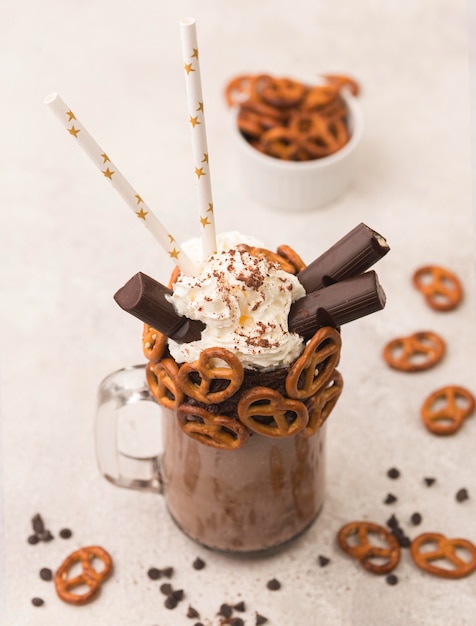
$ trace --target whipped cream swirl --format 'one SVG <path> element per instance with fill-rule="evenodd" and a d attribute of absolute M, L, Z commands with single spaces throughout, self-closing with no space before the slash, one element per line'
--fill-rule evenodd
<path fill-rule="evenodd" d="M 286 366 L 298 357 L 303 348 L 303 340 L 298 334 L 289 332 L 287 320 L 291 304 L 305 295 L 305 290 L 295 276 L 284 271 L 277 264 L 250 254 L 236 247 L 240 242 L 253 246 L 264 247 L 258 240 L 233 232 L 220 235 L 217 240 L 218 252 L 208 258 L 206 262 L 198 263 L 197 255 L 199 247 L 194 239 L 182 246 L 200 267 L 198 276 L 180 276 L 174 286 L 172 295 L 168 297 L 179 314 L 195 320 L 200 320 L 206 324 L 200 340 L 181 344 L 169 339 L 169 349 L 174 359 L 179 363 L 196 361 L 204 349 L 212 347 L 223 347 L 237 355 L 246 369 L 274 369 Z"/>

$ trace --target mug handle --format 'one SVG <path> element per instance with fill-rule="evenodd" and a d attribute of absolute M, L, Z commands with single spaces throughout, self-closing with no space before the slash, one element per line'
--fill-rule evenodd
<path fill-rule="evenodd" d="M 119 419 L 121 409 L 132 404 L 143 402 L 157 403 L 150 393 L 145 376 L 145 365 L 141 364 L 123 368 L 112 373 L 103 379 L 99 386 L 96 418 L 95 425 L 95 438 L 96 458 L 99 470 L 107 480 L 117 486 L 158 493 L 163 493 L 163 486 L 160 468 L 160 460 L 159 455 L 144 457 L 138 457 L 121 452 L 118 447 Z"/>

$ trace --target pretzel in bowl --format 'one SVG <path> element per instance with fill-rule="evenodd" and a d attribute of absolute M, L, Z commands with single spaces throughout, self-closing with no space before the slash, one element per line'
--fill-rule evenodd
<path fill-rule="evenodd" d="M 421 411 L 421 417 L 424 424 L 427 429 L 434 434 L 439 435 L 451 435 L 460 429 L 465 419 L 473 413 L 475 406 L 475 399 L 472 393 L 465 388 L 460 386 L 451 385 L 440 388 L 429 395 L 422 406 Z"/>
<path fill-rule="evenodd" d="M 299 434 L 304 437 L 309 437 L 315 434 L 327 419 L 335 406 L 341 394 L 343 386 L 343 376 L 335 369 L 326 388 L 321 389 L 313 396 L 308 400 L 307 405 L 309 415 L 309 419 L 308 423 L 305 427 Z"/>
<path fill-rule="evenodd" d="M 360 94 L 360 87 L 357 81 L 351 77 L 347 75 L 337 74 L 326 74 L 322 76 L 327 82 L 339 88 L 348 88 L 352 95 L 357 96 Z"/>
<path fill-rule="evenodd" d="M 340 357 L 341 339 L 339 332 L 332 327 L 321 327 L 309 341 L 300 357 L 290 367 L 285 383 L 287 396 L 300 400 L 306 399 L 314 395 L 330 381 Z"/>
<path fill-rule="evenodd" d="M 55 588 L 58 595 L 65 602 L 76 605 L 81 605 L 86 603 L 93 599 L 98 593 L 102 584 L 111 573 L 113 564 L 111 556 L 102 548 L 98 546 L 91 546 L 78 549 L 67 557 L 60 566 L 54 577 Z M 70 570 L 78 563 L 82 566 L 82 571 L 77 575 L 69 577 Z M 103 565 L 102 570 L 99 571 L 93 567 L 93 560 L 101 561 Z M 73 590 L 85 586 L 89 589 L 83 593 L 79 592 L 77 593 Z"/>
<path fill-rule="evenodd" d="M 432 308 L 438 311 L 447 311 L 456 308 L 460 303 L 463 297 L 463 289 L 461 283 L 456 275 L 447 269 L 433 265 L 430 265 L 419 268 L 413 275 L 413 284 L 423 295 L 428 305 Z"/>
<path fill-rule="evenodd" d="M 240 422 L 256 433 L 271 437 L 289 437 L 303 430 L 308 421 L 308 412 L 306 407 L 302 402 L 284 397 L 279 391 L 264 387 L 254 387 L 243 394 L 238 404 L 238 414 Z"/>
<path fill-rule="evenodd" d="M 468 540 L 459 538 L 450 539 L 439 533 L 424 533 L 414 538 L 409 549 L 413 560 L 420 569 L 436 576 L 452 579 L 458 579 L 469 575 L 476 570 L 476 546 Z M 423 549 L 429 545 L 433 546 L 432 550 Z M 464 553 L 470 558 L 466 559 L 462 558 L 462 553 Z M 438 561 L 441 565 L 436 565 L 434 561 Z"/>
<path fill-rule="evenodd" d="M 391 571 L 398 565 L 401 553 L 399 545 L 395 536 L 385 528 L 372 522 L 364 521 L 354 521 L 346 524 L 339 530 L 337 538 L 341 549 L 359 562 L 366 570 L 379 575 L 385 574 Z M 379 539 L 379 545 L 372 542 L 372 537 Z M 385 546 L 380 546 L 382 541 Z"/>
<path fill-rule="evenodd" d="M 193 406 L 188 404 L 182 404 L 177 411 L 178 424 L 187 435 L 203 444 L 216 448 L 223 449 L 234 449 L 241 448 L 248 438 L 248 432 L 245 426 L 237 420 L 223 415 L 216 415 L 211 413 L 202 407 Z"/>
<path fill-rule="evenodd" d="M 445 342 L 440 336 L 433 332 L 429 331 L 420 331 L 408 336 L 395 338 L 385 345 L 383 352 L 383 357 L 389 366 L 400 371 L 413 372 L 429 369 L 439 363 L 445 354 L 446 348 Z"/>
<path fill-rule="evenodd" d="M 180 368 L 178 374 L 178 383 L 184 394 L 206 404 L 220 403 L 234 395 L 240 389 L 244 376 L 244 368 L 238 357 L 230 351 L 221 347 L 203 349 L 200 355 L 199 359 L 191 363 L 184 363 Z M 225 366 L 220 365 L 223 361 Z"/>
<path fill-rule="evenodd" d="M 163 406 L 167 408 L 174 409 L 184 401 L 184 394 L 178 382 L 178 374 L 179 368 L 175 361 L 171 358 L 163 358 L 160 362 L 156 363 L 150 362 L 146 365 L 146 379 L 152 396 Z"/>

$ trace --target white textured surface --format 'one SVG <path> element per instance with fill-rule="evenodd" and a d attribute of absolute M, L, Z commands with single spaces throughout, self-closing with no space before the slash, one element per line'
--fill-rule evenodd
<path fill-rule="evenodd" d="M 178 626 L 194 623 L 184 615 L 189 602 L 214 626 L 220 603 L 246 600 L 249 625 L 256 609 L 276 625 L 324 624 L 333 626 L 470 625 L 475 623 L 474 577 L 450 582 L 418 572 L 405 551 L 397 572 L 400 583 L 394 587 L 360 569 L 337 549 L 334 536 L 342 523 L 363 517 L 383 524 L 393 511 L 407 532 L 435 531 L 476 540 L 476 417 L 469 420 L 455 437 L 438 440 L 423 429 L 417 415 L 427 393 L 446 383 L 464 384 L 475 391 L 474 360 L 476 346 L 474 260 L 471 191 L 467 18 L 464 0 L 408 0 L 396 2 L 310 0 L 249 2 L 119 0 L 3 1 L 0 22 L 0 62 L 2 79 L 0 176 L 1 202 L 1 371 L 7 610 L 1 624 L 7 626 Z M 205 551 L 186 539 L 170 520 L 159 497 L 116 489 L 99 476 L 94 460 L 93 425 L 96 385 L 106 373 L 141 359 L 140 324 L 117 308 L 111 295 L 139 269 L 165 282 L 172 265 L 43 105 L 43 96 L 56 89 L 166 224 L 184 240 L 198 233 L 179 36 L 179 18 L 188 14 L 197 18 L 217 229 L 248 231 L 272 247 L 288 242 L 309 262 L 362 220 L 386 236 L 393 250 L 376 268 L 389 299 L 386 311 L 345 327 L 342 366 L 347 388 L 329 423 L 328 492 L 323 514 L 309 532 L 282 554 L 263 560 L 238 560 Z M 307 214 L 281 214 L 249 202 L 237 179 L 222 91 L 226 81 L 237 73 L 262 71 L 306 75 L 316 72 L 348 72 L 360 80 L 366 127 L 356 184 L 338 204 Z M 56 568 L 69 551 L 94 542 L 111 551 L 117 568 L 96 602 L 79 609 L 57 600 L 52 584 L 38 579 L 40 567 Z M 384 343 L 395 336 L 426 328 L 440 332 L 450 347 L 442 365 L 413 377 L 388 370 L 379 356 Z M 414 268 L 433 261 L 451 268 L 463 278 L 467 298 L 458 310 L 444 315 L 429 311 L 409 282 Z M 176 567 L 174 585 L 186 588 L 187 598 L 174 612 L 163 608 L 163 596 L 145 574 L 150 565 Z M 69 525 L 75 537 L 32 547 L 26 543 L 32 514 L 40 511 L 53 532 Z M 268 592 L 265 582 L 275 576 L 284 583 L 280 592 Z M 468 487 L 471 499 L 458 504 L 453 496 L 460 487 Z M 407 520 L 417 510 L 424 516 L 422 525 L 414 529 Z M 208 566 L 197 574 L 190 564 L 200 554 Z M 402 471 L 398 481 L 387 479 L 386 470 L 393 465 Z M 29 604 L 31 596 L 43 596 L 47 605 L 38 609 Z M 316 564 L 319 553 L 332 558 L 326 569 Z M 388 491 L 399 497 L 393 506 L 382 504 Z M 425 475 L 438 478 L 430 489 L 422 485 Z"/>

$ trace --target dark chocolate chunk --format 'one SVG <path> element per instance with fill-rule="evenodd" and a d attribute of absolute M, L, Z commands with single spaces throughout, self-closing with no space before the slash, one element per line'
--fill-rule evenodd
<path fill-rule="evenodd" d="M 393 467 L 394 468 L 390 468 L 387 472 L 387 476 L 392 479 L 396 479 L 399 478 L 400 474 L 400 472 L 397 468 Z"/>
<path fill-rule="evenodd" d="M 281 584 L 277 579 L 273 578 L 267 582 L 267 588 L 271 590 L 278 590 L 281 588 Z"/>
<path fill-rule="evenodd" d="M 424 481 L 427 486 L 432 486 L 436 481 L 436 479 L 431 477 L 426 477 L 425 476 Z"/>
<path fill-rule="evenodd" d="M 397 584 L 398 582 L 398 577 L 394 574 L 388 574 L 386 578 L 387 585 L 388 584 L 392 586 Z"/>
<path fill-rule="evenodd" d="M 384 501 L 385 504 L 391 504 L 397 501 L 397 497 L 394 495 L 390 493 L 388 493 Z"/>
<path fill-rule="evenodd" d="M 186 616 L 189 618 L 198 618 L 200 617 L 199 613 L 196 609 L 189 605 Z"/>
<path fill-rule="evenodd" d="M 203 569 L 206 565 L 205 561 L 204 561 L 199 557 L 197 557 L 194 561 L 192 565 L 194 569 L 199 570 Z"/>
<path fill-rule="evenodd" d="M 231 616 L 233 612 L 233 607 L 227 603 L 223 603 L 220 607 L 219 612 L 218 610 L 218 615 L 225 617 L 231 617 Z"/>
<path fill-rule="evenodd" d="M 68 539 L 71 538 L 73 533 L 72 533 L 71 529 L 67 528 L 60 529 L 59 536 L 64 539 Z"/>
<path fill-rule="evenodd" d="M 255 626 L 261 626 L 266 623 L 268 622 L 268 618 L 265 617 L 259 614 L 256 614 L 256 617 Z"/>
<path fill-rule="evenodd" d="M 469 494 L 466 488 L 461 488 L 463 489 L 458 490 L 455 497 L 458 502 L 462 502 L 468 499 L 469 499 Z"/>
<path fill-rule="evenodd" d="M 386 254 L 390 249 L 385 239 L 366 225 L 361 223 L 301 271 L 297 276 L 307 293 L 317 290 L 342 280 L 356 276 L 364 272 Z"/>
<path fill-rule="evenodd" d="M 172 304 L 166 300 L 165 296 L 171 294 L 172 290 L 139 271 L 114 295 L 114 299 L 121 308 L 167 336 L 177 341 L 186 343 L 200 339 L 204 324 L 197 320 L 190 320 L 178 314 Z"/>
<path fill-rule="evenodd" d="M 33 597 L 35 598 L 32 598 L 31 602 L 35 607 L 39 607 L 44 605 L 44 601 L 43 599 L 38 597 Z"/>
<path fill-rule="evenodd" d="M 291 307 L 288 320 L 288 325 L 291 332 L 299 333 L 304 339 L 308 339 L 322 326 L 332 326 L 336 328 L 344 324 L 383 309 L 387 300 L 374 270 L 360 275 L 331 285 L 322 289 L 309 293 L 295 302 Z"/>
<path fill-rule="evenodd" d="M 27 540 L 30 545 L 34 545 L 38 543 L 39 543 L 40 540 L 39 537 L 35 534 L 31 535 L 30 535 Z"/>
<path fill-rule="evenodd" d="M 422 521 L 422 517 L 420 513 L 416 512 L 412 514 L 410 519 L 412 524 L 415 525 L 419 525 Z"/>
<path fill-rule="evenodd" d="M 161 570 L 155 567 L 150 567 L 147 573 L 148 577 L 152 580 L 157 580 L 161 578 L 162 574 Z"/>
<path fill-rule="evenodd" d="M 51 569 L 49 568 L 42 568 L 39 573 L 40 578 L 45 581 L 51 581 L 53 577 L 53 573 Z"/>

